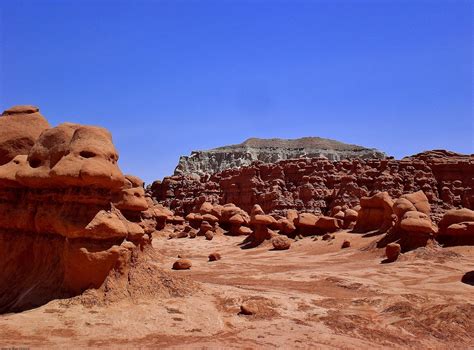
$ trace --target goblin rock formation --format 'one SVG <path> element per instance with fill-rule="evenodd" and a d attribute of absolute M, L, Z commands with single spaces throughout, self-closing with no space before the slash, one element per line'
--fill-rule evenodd
<path fill-rule="evenodd" d="M 361 159 L 343 160 L 334 162 L 324 158 L 310 158 L 286 160 L 271 164 L 256 162 L 247 167 L 226 170 L 216 174 L 199 177 L 186 175 L 175 175 L 156 182 L 150 187 L 151 193 L 159 202 L 174 209 L 180 216 L 197 210 L 204 201 L 221 204 L 233 203 L 249 213 L 255 204 L 259 204 L 266 213 L 284 215 L 290 209 L 318 214 L 327 214 L 335 207 L 342 206 L 344 210 L 362 204 L 359 198 L 370 196 L 380 192 L 386 192 L 392 198 L 398 198 L 403 195 L 421 190 L 425 193 L 432 208 L 430 215 L 435 222 L 439 221 L 444 210 L 459 207 L 474 209 L 474 157 L 446 151 L 429 151 L 399 160 L 389 159 Z"/>
<path fill-rule="evenodd" d="M 0 118 L 0 312 L 23 310 L 46 302 L 52 299 L 77 295 L 89 288 L 100 288 L 105 282 L 114 283 L 111 278 L 129 274 L 131 267 L 138 263 L 139 257 L 149 246 L 149 234 L 156 229 L 158 219 L 163 211 L 146 198 L 142 180 L 132 176 L 124 176 L 117 165 L 118 155 L 108 131 L 101 128 L 65 123 L 51 129 L 36 107 L 21 106 L 6 110 Z M 122 292 L 128 294 L 126 283 Z"/>
<path fill-rule="evenodd" d="M 384 153 L 374 149 L 370 149 L 355 145 L 345 144 L 341 142 L 317 137 L 306 137 L 304 138 L 287 140 L 283 139 L 265 139 L 251 138 L 240 144 L 221 147 L 205 151 L 193 151 L 190 156 L 182 156 L 175 170 L 175 175 L 186 174 L 195 174 L 200 175 L 217 173 L 227 169 L 236 168 L 249 165 L 255 161 L 260 161 L 266 163 L 273 163 L 283 160 L 299 158 L 313 158 L 324 157 L 332 161 L 336 161 L 344 159 L 360 158 L 363 159 L 374 158 L 381 159 L 387 157 Z"/>

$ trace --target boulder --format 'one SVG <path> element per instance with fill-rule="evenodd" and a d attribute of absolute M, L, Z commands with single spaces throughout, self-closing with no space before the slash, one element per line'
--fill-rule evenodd
<path fill-rule="evenodd" d="M 176 261 L 175 261 L 172 268 L 175 270 L 186 270 L 191 268 L 192 267 L 192 263 L 191 260 L 187 259 L 180 259 Z"/>
<path fill-rule="evenodd" d="M 395 243 L 390 243 L 386 245 L 385 252 L 387 259 L 387 261 L 392 262 L 398 259 L 399 254 L 400 256 L 401 251 L 401 247 L 399 244 Z"/>
<path fill-rule="evenodd" d="M 280 236 L 282 235 L 274 237 L 271 240 L 272 245 L 275 250 L 285 250 L 289 249 L 291 245 L 291 241 L 285 236 Z"/>
<path fill-rule="evenodd" d="M 439 223 L 439 232 L 436 238 L 439 242 L 446 246 L 465 245 L 474 245 L 474 211 L 465 208 L 452 210 L 445 213 L 445 214 Z"/>
<path fill-rule="evenodd" d="M 221 259 L 221 254 L 216 252 L 212 253 L 208 256 L 209 263 L 210 262 L 217 261 Z"/>

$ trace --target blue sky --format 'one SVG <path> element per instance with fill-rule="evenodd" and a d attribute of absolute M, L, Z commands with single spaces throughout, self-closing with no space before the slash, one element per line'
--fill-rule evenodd
<path fill-rule="evenodd" d="M 319 136 L 381 149 L 397 158 L 430 149 L 443 148 L 465 153 L 474 153 L 472 31 L 473 9 L 470 1 L 442 0 L 405 0 L 225 1 L 82 0 L 44 1 L 1 0 L 0 5 L 0 110 L 18 104 L 35 104 L 54 126 L 65 121 L 104 126 L 112 131 L 123 172 L 139 175 L 148 182 L 172 173 L 180 155 L 189 154 L 191 150 L 204 149 L 241 142 L 250 137 L 270 137 L 293 138 L 305 136 Z"/>

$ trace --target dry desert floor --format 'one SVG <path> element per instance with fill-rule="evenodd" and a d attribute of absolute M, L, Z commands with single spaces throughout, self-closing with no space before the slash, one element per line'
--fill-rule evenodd
<path fill-rule="evenodd" d="M 146 297 L 93 306 L 56 300 L 40 307 L 19 313 L 0 315 L 0 347 L 59 348 L 97 347 L 114 349 L 119 348 L 221 349 L 226 348 L 263 349 L 279 348 L 344 349 L 391 348 L 467 349 L 474 348 L 474 247 L 423 248 L 404 254 L 395 263 L 384 263 L 384 251 L 375 248 L 376 236 L 338 232 L 335 239 L 330 241 L 309 237 L 296 241 L 288 251 L 274 251 L 269 244 L 245 251 L 239 248 L 242 237 L 216 236 L 211 242 L 199 237 L 195 239 L 154 239 L 153 245 L 164 257 L 156 263 L 175 276 L 183 276 L 196 286 L 190 295 L 181 297 L 155 298 Z M 176 272 L 170 268 L 179 255 L 188 258 L 194 263 L 190 270 Z M 239 313 L 242 302 L 257 309 L 255 315 L 247 316 Z M 213 252 L 219 252 L 223 259 L 209 263 L 207 257 Z M 351 248 L 340 249 L 344 239 L 351 240 Z"/>

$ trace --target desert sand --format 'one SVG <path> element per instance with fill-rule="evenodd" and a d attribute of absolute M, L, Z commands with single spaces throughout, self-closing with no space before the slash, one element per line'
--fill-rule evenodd
<path fill-rule="evenodd" d="M 237 247 L 243 237 L 216 236 L 211 242 L 203 238 L 170 240 L 160 237 L 153 239 L 153 246 L 162 256 L 155 264 L 190 285 L 187 295 L 162 298 L 137 297 L 107 304 L 89 305 L 84 298 L 55 300 L 35 309 L 0 316 L 0 338 L 2 347 L 59 348 L 94 347 L 111 348 L 205 348 L 209 349 L 232 348 L 353 348 L 473 348 L 474 330 L 473 280 L 468 273 L 474 271 L 474 246 L 440 248 L 435 245 L 419 248 L 404 254 L 395 262 L 385 264 L 383 250 L 374 248 L 379 236 L 356 234 L 343 231 L 335 234 L 335 239 L 330 241 L 308 237 L 294 242 L 289 250 L 274 251 L 268 241 L 257 248 L 244 250 Z M 180 271 L 170 270 L 178 255 L 190 259 L 193 265 L 190 270 Z M 239 312 L 243 303 L 254 309 L 255 315 L 244 315 Z M 220 252 L 222 260 L 209 263 L 207 256 L 213 252 Z M 351 241 L 351 248 L 341 249 L 343 240 Z"/>

